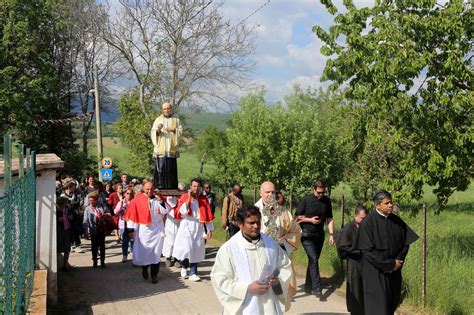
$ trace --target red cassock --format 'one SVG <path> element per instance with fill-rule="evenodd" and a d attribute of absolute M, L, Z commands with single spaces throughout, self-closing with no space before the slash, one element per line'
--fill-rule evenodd
<path fill-rule="evenodd" d="M 200 194 L 197 198 L 198 203 L 199 207 L 199 222 L 206 223 L 214 221 L 214 217 L 211 210 L 211 207 L 206 196 Z M 179 214 L 179 210 L 183 204 L 187 201 L 188 197 L 188 193 L 184 193 L 186 194 L 181 195 L 180 200 L 179 198 L 178 206 L 176 207 L 178 215 L 179 215 L 179 219 L 183 219 L 180 213 Z M 192 215 L 192 211 L 193 210 L 189 209 L 189 215 Z M 195 198 L 191 197 L 191 202 Z"/>
<path fill-rule="evenodd" d="M 148 196 L 142 193 L 135 196 L 131 201 L 124 215 L 124 221 L 131 221 L 138 224 L 142 224 L 147 225 L 151 223 L 150 202 Z"/>

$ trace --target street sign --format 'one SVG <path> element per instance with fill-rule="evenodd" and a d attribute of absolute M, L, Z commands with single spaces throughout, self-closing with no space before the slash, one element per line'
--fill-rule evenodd
<path fill-rule="evenodd" d="M 112 166 L 112 159 L 109 157 L 104 157 L 102 160 L 102 166 L 107 169 L 110 169 Z"/>
<path fill-rule="evenodd" d="M 113 170 L 111 169 L 106 168 L 102 168 L 101 171 L 101 176 L 102 180 L 112 180 L 112 176 Z"/>

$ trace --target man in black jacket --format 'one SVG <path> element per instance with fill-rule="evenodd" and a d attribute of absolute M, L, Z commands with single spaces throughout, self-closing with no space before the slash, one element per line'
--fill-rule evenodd
<path fill-rule="evenodd" d="M 347 259 L 347 271 L 346 286 L 346 300 L 347 310 L 352 314 L 364 314 L 363 286 L 362 279 L 362 273 L 361 254 L 360 250 L 354 249 L 353 245 L 358 231 L 359 225 L 366 216 L 366 208 L 362 206 L 357 206 L 355 212 L 355 216 L 354 220 L 346 224 L 339 233 L 336 233 L 336 243 L 338 255 L 341 259 Z"/>
<path fill-rule="evenodd" d="M 300 203 L 296 211 L 296 222 L 300 223 L 302 229 L 301 238 L 301 242 L 308 257 L 308 263 L 305 286 L 305 292 L 309 294 L 315 294 L 319 299 L 322 295 L 321 281 L 319 270 L 319 259 L 325 239 L 324 227 L 324 223 L 328 223 L 329 239 L 328 243 L 330 246 L 334 244 L 334 227 L 331 201 L 326 195 L 326 184 L 321 180 L 316 180 L 313 186 L 314 192 L 306 196 Z"/>

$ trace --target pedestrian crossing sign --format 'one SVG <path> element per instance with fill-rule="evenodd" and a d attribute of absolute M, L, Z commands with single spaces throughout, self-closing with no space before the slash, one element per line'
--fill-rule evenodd
<path fill-rule="evenodd" d="M 101 174 L 102 180 L 112 180 L 112 169 L 104 168 L 101 169 Z"/>

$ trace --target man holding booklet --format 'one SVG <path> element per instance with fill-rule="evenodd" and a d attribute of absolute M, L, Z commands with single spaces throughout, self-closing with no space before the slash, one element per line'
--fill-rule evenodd
<path fill-rule="evenodd" d="M 289 307 L 290 303 L 287 303 L 288 295 L 288 289 L 292 272 L 291 263 L 285 251 L 272 239 L 260 232 L 261 224 L 261 213 L 257 207 L 251 206 L 237 211 L 237 221 L 240 231 L 219 249 L 211 274 L 212 285 L 217 296 L 224 309 L 223 314 L 281 314 L 286 311 L 285 304 Z"/>

